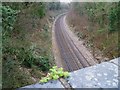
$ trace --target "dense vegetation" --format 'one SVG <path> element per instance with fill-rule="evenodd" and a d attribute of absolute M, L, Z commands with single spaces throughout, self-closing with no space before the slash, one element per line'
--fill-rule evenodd
<path fill-rule="evenodd" d="M 118 44 L 118 36 L 120 19 L 119 20 L 120 14 L 120 3 L 111 3 L 99 2 L 93 3 L 89 2 L 87 3 L 72 3 L 72 9 L 69 15 L 68 14 L 68 19 L 71 25 L 73 25 L 74 28 L 75 26 L 75 31 L 79 37 L 85 40 L 85 41 L 86 46 L 93 48 L 92 49 L 93 54 L 96 58 L 100 56 L 104 57 L 113 58 L 118 57 L 118 46 L 120 46 L 120 44 Z M 98 51 L 99 50 L 102 52 L 98 53 Z M 103 59 L 102 57 L 101 60 Z"/>
<path fill-rule="evenodd" d="M 37 82 L 38 82 L 41 77 L 45 75 L 52 65 L 54 64 L 53 59 L 51 47 L 51 25 L 53 20 L 51 20 L 52 16 L 53 15 L 49 16 L 48 10 L 49 10 L 52 8 L 47 6 L 49 5 L 50 7 L 51 3 L 30 3 L 24 2 L 22 3 L 3 3 L 2 7 L 0 7 L 0 9 L 2 12 L 2 28 L 3 26 L 2 35 L 2 43 L 3 63 L 3 81 L 2 79 L 3 88 L 15 88 L 20 87 Z M 53 3 L 58 7 L 53 7 L 56 9 L 60 8 L 57 3 Z"/>
<path fill-rule="evenodd" d="M 30 84 L 32 84 L 39 81 L 41 77 L 46 76 L 47 73 L 51 66 L 53 66 L 54 62 L 54 61 L 51 48 L 51 36 L 52 22 L 54 21 L 54 17 L 57 15 L 60 10 L 64 8 L 69 8 L 64 5 L 64 4 L 61 6 L 60 2 L 54 3 L 56 2 L 46 3 L 41 2 L 39 3 L 24 2 L 20 3 L 2 3 L 2 7 L 0 7 L 0 10 L 2 14 L 2 58 L 3 66 L 2 73 L 3 78 L 2 80 L 3 88 L 16 88 L 24 86 Z M 120 20 L 120 3 L 104 3 L 100 2 L 102 3 L 73 3 L 71 4 L 72 8 L 67 18 L 69 22 L 74 28 L 76 33 L 80 39 L 84 39 L 85 41 L 85 45 L 91 48 L 92 48 L 93 55 L 97 58 L 97 56 L 101 55 L 110 58 L 112 58 L 120 56 L 120 53 L 117 51 L 120 51 L 120 41 L 118 44 L 118 36 Z M 52 78 L 59 78 L 56 75 L 57 71 L 53 69 L 55 73 Z M 46 82 L 46 78 L 45 78 L 41 81 Z M 98 50 L 102 51 L 99 54 Z"/>

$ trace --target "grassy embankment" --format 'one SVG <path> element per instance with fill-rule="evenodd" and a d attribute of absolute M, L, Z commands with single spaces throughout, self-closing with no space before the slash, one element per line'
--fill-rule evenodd
<path fill-rule="evenodd" d="M 53 15 L 55 17 L 58 13 L 59 12 L 50 11 L 48 12 L 46 8 L 46 4 L 44 3 L 3 3 L 3 6 L 1 7 L 2 11 L 2 20 L 3 24 L 2 25 L 3 29 L 2 38 L 2 51 L 3 55 L 1 56 L 3 57 L 2 64 L 3 62 L 2 70 L 3 80 L 2 78 L 3 84 L 3 88 L 16 88 L 35 83 L 39 81 L 41 77 L 45 76 L 47 72 L 52 65 L 54 65 L 54 61 L 52 53 L 52 44 L 51 39 L 52 35 L 51 35 L 53 19 Z M 55 10 L 58 11 L 60 10 Z"/>
<path fill-rule="evenodd" d="M 84 44 L 88 47 L 96 59 L 98 59 L 99 62 L 112 59 L 112 58 L 116 58 L 116 57 L 120 56 L 118 51 L 120 43 L 119 45 L 118 42 L 118 34 L 119 30 L 118 26 L 120 22 L 119 21 L 119 13 L 120 7 L 119 3 L 80 3 L 74 3 L 73 2 L 71 11 L 68 15 L 67 19 L 69 23 L 73 30 L 80 39 L 84 40 Z M 108 58 L 105 58 L 106 57 Z"/>

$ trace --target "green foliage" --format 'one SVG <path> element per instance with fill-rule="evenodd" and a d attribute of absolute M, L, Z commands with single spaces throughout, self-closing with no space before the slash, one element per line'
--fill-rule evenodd
<path fill-rule="evenodd" d="M 120 17 L 120 12 L 119 14 L 120 10 L 120 1 L 119 4 L 116 3 L 113 8 L 112 6 L 111 9 L 110 8 L 108 19 L 109 17 L 109 30 L 110 32 L 117 31 L 119 30 L 118 25 L 119 21 L 118 17 Z"/>
<path fill-rule="evenodd" d="M 81 39 L 85 39 L 88 44 L 88 46 L 91 46 L 96 47 L 91 49 L 93 49 L 93 56 L 97 51 L 95 48 L 101 50 L 105 57 L 109 57 L 111 60 L 114 57 L 118 57 L 119 52 L 120 50 L 117 50 L 117 48 L 120 49 L 120 43 L 118 41 L 118 35 L 120 27 L 120 2 L 113 2 L 109 3 L 105 2 L 88 2 L 84 3 L 80 2 L 82 3 L 73 3 L 73 12 L 71 12 L 70 23 L 75 26 L 76 29 L 78 34 L 77 35 L 81 37 L 85 37 L 84 36 L 86 37 Z M 88 26 L 89 27 L 85 30 L 82 30 L 81 27 L 85 28 L 84 27 L 84 26 Z M 75 17 L 71 18 L 75 15 L 77 16 L 75 19 L 73 18 Z M 80 22 L 83 20 L 84 20 L 84 22 Z M 78 20 L 76 18 L 78 18 L 79 18 Z M 81 15 L 79 16 L 77 15 Z"/>
<path fill-rule="evenodd" d="M 45 7 L 42 3 L 39 7 L 38 12 L 41 19 L 44 15 L 45 17 Z"/>
<path fill-rule="evenodd" d="M 22 10 L 27 8 L 33 3 L 29 2 L 21 2 L 17 3 L 15 2 L 11 2 L 7 3 L 9 2 L 5 2 L 1 4 L 4 6 L 9 6 L 11 9 L 16 10 Z"/>
<path fill-rule="evenodd" d="M 17 14 L 19 11 L 20 10 L 15 11 L 17 10 L 14 10 L 8 6 L 3 6 L 1 7 L 2 13 L 2 19 L 3 35 L 3 53 L 6 53 L 10 55 L 10 56 L 13 55 L 17 58 L 17 60 L 21 61 L 21 65 L 22 65 L 26 66 L 30 68 L 31 68 L 33 64 L 34 65 L 38 66 L 41 70 L 46 71 L 49 69 L 49 61 L 47 56 L 42 56 L 38 58 L 35 58 L 33 55 L 33 50 L 24 48 L 22 47 L 13 47 L 9 45 L 10 41 L 9 42 L 9 38 L 11 38 L 11 34 L 13 33 L 12 31 L 14 27 L 14 22 L 15 24 Z M 42 12 L 43 14 L 43 10 L 42 9 L 44 8 L 42 4 L 41 4 L 40 8 L 37 8 L 41 10 L 40 11 L 39 13 L 41 14 L 40 16 L 42 17 L 43 16 Z"/>
<path fill-rule="evenodd" d="M 33 16 L 40 16 L 38 17 L 43 18 L 45 15 L 45 7 L 44 3 L 41 2 L 36 4 L 33 3 L 33 7 L 35 8 L 32 8 L 32 12 L 31 12 Z"/>
<path fill-rule="evenodd" d="M 8 88 L 16 88 L 31 84 L 36 82 L 30 78 L 34 76 L 33 75 L 38 78 L 37 75 L 30 71 L 31 70 L 35 69 L 35 71 L 39 72 L 38 76 L 40 77 L 41 75 L 43 76 L 45 72 L 49 70 L 50 66 L 49 59 L 50 59 L 49 55 L 48 50 L 49 47 L 47 47 L 40 45 L 41 43 L 46 42 L 43 40 L 42 39 L 44 38 L 46 40 L 47 43 L 48 38 L 49 38 L 47 34 L 49 34 L 48 29 L 48 27 L 45 27 L 43 31 L 42 31 L 37 34 L 32 31 L 28 26 L 32 27 L 31 23 L 33 19 L 36 25 L 37 20 L 40 20 L 40 18 L 44 17 L 45 9 L 44 5 L 39 3 L 15 3 L 17 4 L 9 3 L 3 3 L 3 5 L 0 9 L 2 13 L 2 28 L 3 26 L 2 35 L 2 49 L 3 67 L 3 87 Z M 40 37 L 39 38 L 38 42 L 40 39 L 41 41 L 37 43 L 38 46 L 36 47 L 30 48 L 31 44 L 31 39 L 33 39 L 32 37 L 29 38 L 24 36 L 34 35 L 32 34 L 36 34 L 35 38 L 36 37 Z M 40 25 L 39 28 L 43 26 L 43 25 L 38 24 Z M 35 55 L 36 54 L 39 56 L 37 58 Z M 35 51 L 39 53 L 34 54 Z M 34 39 L 33 44 L 34 43 L 36 43 Z M 52 44 L 50 43 L 50 41 L 48 45 Z M 45 20 L 44 24 L 46 22 Z M 35 29 L 37 29 L 36 26 Z M 28 29 L 29 31 L 29 32 L 27 31 Z M 45 33 L 46 36 L 44 36 Z M 23 70 L 24 68 L 25 70 L 25 71 Z M 36 7 L 33 6 L 35 5 Z M 43 23 L 42 21 L 41 23 Z M 35 32 L 37 32 L 36 30 Z M 44 30 L 44 34 L 43 32 Z M 27 8 L 28 7 L 30 8 Z M 26 23 L 27 22 L 29 23 Z M 42 35 L 43 33 L 43 36 Z M 36 49 L 37 48 L 39 49 Z M 38 44 L 39 43 L 39 45 Z"/>
<path fill-rule="evenodd" d="M 99 24 L 101 28 L 106 28 L 104 27 L 108 26 L 107 28 L 110 32 L 117 31 L 119 30 L 118 25 L 120 24 L 118 24 L 120 21 L 119 22 L 120 12 L 119 14 L 120 10 L 120 2 L 112 3 L 98 2 L 100 3 L 75 3 L 74 8 L 75 10 L 79 12 L 80 15 L 87 14 L 88 16 L 89 21 L 93 22 L 91 23 L 95 23 L 95 22 Z"/>
<path fill-rule="evenodd" d="M 44 57 L 41 56 L 36 58 L 35 56 L 34 58 L 33 51 L 30 49 L 28 49 L 28 50 L 24 48 L 20 48 L 10 47 L 11 46 L 7 47 L 4 46 L 3 51 L 4 54 L 8 54 L 10 58 L 11 57 L 13 59 L 15 59 L 19 61 L 20 63 L 20 65 L 24 65 L 26 67 L 31 68 L 33 66 L 37 66 L 40 70 L 44 71 L 48 71 L 50 66 L 49 64 L 49 60 L 48 57 L 42 56 Z M 14 56 L 16 57 L 13 57 Z"/>
<path fill-rule="evenodd" d="M 15 56 L 6 56 L 8 57 L 3 57 L 2 66 L 2 88 L 19 88 L 19 87 L 34 83 L 31 79 L 29 74 L 28 76 L 25 71 L 20 70 L 19 62 L 16 61 L 18 60 L 11 58 Z"/>
<path fill-rule="evenodd" d="M 16 20 L 16 16 L 18 12 L 18 11 L 12 9 L 8 6 L 3 6 L 1 7 L 2 11 L 2 24 L 3 30 L 3 34 L 4 36 L 6 32 L 11 32 L 9 31 L 13 30 L 13 27 Z"/>
<path fill-rule="evenodd" d="M 63 77 L 64 78 L 68 77 L 69 75 L 69 73 L 68 72 L 64 72 L 63 69 L 64 68 L 58 68 L 57 66 L 53 66 L 49 71 L 51 72 L 49 73 L 48 73 L 46 77 L 43 77 L 40 81 L 40 83 L 45 83 L 49 81 L 50 80 L 56 80 Z"/>
<path fill-rule="evenodd" d="M 60 2 L 53 2 L 49 3 L 49 8 L 48 6 L 49 10 L 57 10 L 61 9 L 61 7 Z"/>

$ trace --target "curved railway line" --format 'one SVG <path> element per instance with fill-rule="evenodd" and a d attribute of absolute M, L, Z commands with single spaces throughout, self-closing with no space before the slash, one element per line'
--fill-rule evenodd
<path fill-rule="evenodd" d="M 93 62 L 92 64 L 89 62 L 91 61 L 88 61 L 81 52 L 72 39 L 66 29 L 65 23 L 64 19 L 65 21 L 65 15 L 61 15 L 55 22 L 55 30 L 54 28 L 55 32 L 55 36 L 56 40 L 59 50 L 61 58 L 62 61 L 64 65 L 63 66 L 64 69 L 68 71 L 72 71 L 77 70 L 81 68 L 87 67 L 92 65 L 98 62 L 94 60 L 92 61 L 91 62 Z"/>

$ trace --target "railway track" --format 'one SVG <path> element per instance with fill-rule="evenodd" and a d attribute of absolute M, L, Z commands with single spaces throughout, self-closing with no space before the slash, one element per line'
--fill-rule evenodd
<path fill-rule="evenodd" d="M 64 65 L 63 66 L 64 69 L 71 72 L 72 71 L 77 70 L 81 68 L 87 67 L 93 65 L 88 61 L 87 61 L 83 54 L 81 52 L 75 44 L 74 42 L 66 30 L 65 26 L 64 22 L 65 24 L 64 19 L 65 15 L 60 16 L 56 21 L 55 24 L 55 36 L 56 40 L 59 50 L 61 57 L 61 59 Z M 95 60 L 94 63 L 96 63 Z"/>

